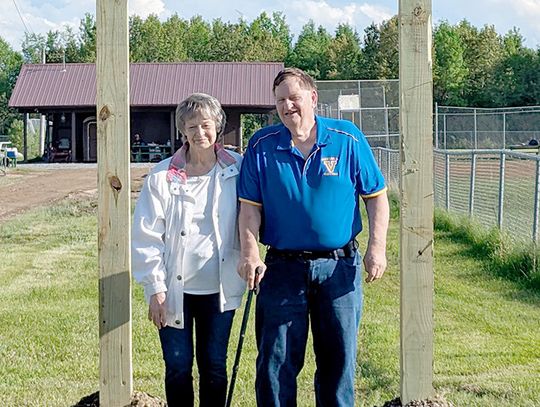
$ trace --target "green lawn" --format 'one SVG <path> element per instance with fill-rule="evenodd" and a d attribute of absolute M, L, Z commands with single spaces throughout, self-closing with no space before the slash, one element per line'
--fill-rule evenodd
<path fill-rule="evenodd" d="M 0 225 L 0 327 L 0 406 L 70 406 L 84 396 L 98 390 L 98 283 L 95 205 L 87 201 L 70 202 L 55 209 L 41 209 L 18 217 Z M 540 400 L 540 293 L 526 288 L 518 282 L 498 277 L 488 271 L 487 261 L 464 242 L 451 240 L 448 232 L 438 232 L 435 247 L 435 390 L 458 406 L 539 406 Z M 399 322 L 398 221 L 393 219 L 389 238 L 389 269 L 383 281 L 365 286 L 365 305 L 361 331 L 357 388 L 359 406 L 379 406 L 399 395 Z M 154 329 L 147 319 L 141 288 L 133 284 L 133 368 L 135 389 L 163 397 L 163 372 L 159 343 Z M 255 406 L 253 387 L 255 351 L 252 313 L 236 387 L 233 406 Z M 314 406 L 312 379 L 314 370 L 313 355 L 309 352 L 299 382 L 299 406 Z M 243 308 L 237 314 L 228 360 L 233 363 Z"/>

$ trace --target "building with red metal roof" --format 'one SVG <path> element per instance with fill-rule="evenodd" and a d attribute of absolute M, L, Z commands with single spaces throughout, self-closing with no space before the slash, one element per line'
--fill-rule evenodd
<path fill-rule="evenodd" d="M 134 63 L 130 65 L 130 102 L 131 108 L 130 131 L 132 135 L 139 134 L 147 144 L 159 146 L 172 146 L 172 152 L 182 144 L 174 124 L 174 113 L 177 105 L 191 93 L 202 92 L 215 96 L 221 103 L 227 115 L 224 143 L 241 147 L 242 134 L 240 116 L 249 113 L 271 114 L 275 108 L 272 90 L 273 79 L 283 67 L 283 63 L 267 62 L 189 62 L 185 63 Z M 23 65 L 8 105 L 22 113 L 41 113 L 47 117 L 47 145 L 69 149 L 69 161 L 96 161 L 96 72 L 95 63 L 77 63 L 73 64 L 33 64 Z M 163 158 L 158 154 L 146 154 L 146 159 Z"/>

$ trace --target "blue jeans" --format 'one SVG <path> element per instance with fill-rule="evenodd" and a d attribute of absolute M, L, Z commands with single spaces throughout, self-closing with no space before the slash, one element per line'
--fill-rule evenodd
<path fill-rule="evenodd" d="M 227 371 L 226 366 L 227 348 L 233 320 L 234 311 L 220 312 L 219 294 L 203 295 L 194 295 L 184 294 L 184 329 L 178 329 L 167 326 L 159 330 L 159 334 L 165 363 L 165 388 L 168 407 L 187 406 L 194 406 L 194 397 L 192 373 L 194 350 L 193 334 L 195 329 L 197 366 L 199 370 L 199 392 L 200 406 L 216 407 L 225 405 L 227 389 Z"/>
<path fill-rule="evenodd" d="M 297 377 L 303 366 L 310 321 L 316 362 L 316 371 L 314 381 L 317 407 L 335 406 L 350 407 L 354 405 L 354 386 L 357 344 L 357 334 L 360 321 L 362 301 L 360 256 L 356 251 L 353 256 L 336 259 L 323 258 L 312 260 L 289 259 L 271 255 L 266 256 L 267 271 L 261 283 L 256 305 L 256 332 L 258 348 L 256 386 L 257 406 L 296 406 Z"/>

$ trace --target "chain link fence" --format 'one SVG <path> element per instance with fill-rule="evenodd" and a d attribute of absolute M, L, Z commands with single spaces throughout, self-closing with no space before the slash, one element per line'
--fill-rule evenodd
<path fill-rule="evenodd" d="M 480 108 L 441 106 L 435 105 L 434 114 L 434 145 L 436 149 L 520 149 L 537 146 L 540 139 L 540 106 L 493 108 Z M 317 114 L 328 117 L 346 119 L 352 121 L 363 131 L 372 147 L 399 148 L 399 80 L 345 80 L 317 81 L 319 99 L 317 109 Z"/>
<path fill-rule="evenodd" d="M 524 107 L 494 108 L 473 108 L 436 106 L 434 120 L 435 136 L 435 148 L 448 149 L 505 149 L 522 148 L 530 143 L 538 145 L 540 138 L 540 106 Z"/>
<path fill-rule="evenodd" d="M 515 152 L 508 150 L 474 150 L 464 151 L 435 149 L 434 154 L 434 206 L 445 209 L 449 212 L 471 217 L 487 228 L 496 227 L 516 240 L 538 242 L 539 236 L 540 180 L 540 155 Z M 399 151 L 382 148 L 374 148 L 374 155 L 391 189 L 397 189 L 399 185 Z"/>
<path fill-rule="evenodd" d="M 316 81 L 319 97 L 317 109 L 317 114 L 328 117 L 350 120 L 354 123 L 363 131 L 372 147 L 399 148 L 399 80 L 349 80 L 345 81 L 333 80 L 331 81 Z"/>

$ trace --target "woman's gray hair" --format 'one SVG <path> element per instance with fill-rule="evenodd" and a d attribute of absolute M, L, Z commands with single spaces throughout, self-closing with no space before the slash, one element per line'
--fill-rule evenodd
<path fill-rule="evenodd" d="M 179 131 L 184 135 L 186 121 L 198 114 L 213 120 L 215 123 L 217 136 L 218 140 L 225 130 L 226 120 L 226 116 L 219 101 L 214 97 L 210 95 L 202 93 L 194 93 L 180 103 L 176 109 L 175 119 L 176 125 Z"/>

